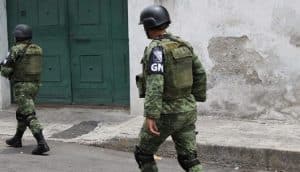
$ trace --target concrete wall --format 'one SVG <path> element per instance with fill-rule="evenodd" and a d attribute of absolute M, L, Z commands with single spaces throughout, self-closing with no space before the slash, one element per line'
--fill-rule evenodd
<path fill-rule="evenodd" d="M 6 6 L 6 0 L 0 0 L 0 60 L 4 59 L 6 57 L 8 50 L 7 39 L 7 25 Z M 0 77 L 0 109 L 4 108 L 9 105 L 11 101 L 10 98 L 10 88 L 8 80 L 3 78 L 4 77 Z"/>
<path fill-rule="evenodd" d="M 300 0 L 270 0 L 266 1 L 256 0 L 204 0 L 200 1 L 194 0 L 158 0 L 154 1 L 148 0 L 129 0 L 130 55 L 131 91 L 131 106 L 132 114 L 141 114 L 143 105 L 141 100 L 137 98 L 137 91 L 133 77 L 142 70 L 139 62 L 145 46 L 148 42 L 145 38 L 142 27 L 137 26 L 140 11 L 146 6 L 155 2 L 160 3 L 167 7 L 170 12 L 173 22 L 169 30 L 191 42 L 205 67 L 208 74 L 208 99 L 206 103 L 199 104 L 199 113 L 203 115 L 225 116 L 235 118 L 300 121 L 300 7 Z"/>

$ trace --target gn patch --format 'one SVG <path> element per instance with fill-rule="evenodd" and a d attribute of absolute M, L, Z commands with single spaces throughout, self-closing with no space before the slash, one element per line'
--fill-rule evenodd
<path fill-rule="evenodd" d="M 149 70 L 150 74 L 163 74 L 164 70 L 164 59 L 163 48 L 159 46 L 158 47 L 154 47 L 151 52 L 150 57 Z"/>

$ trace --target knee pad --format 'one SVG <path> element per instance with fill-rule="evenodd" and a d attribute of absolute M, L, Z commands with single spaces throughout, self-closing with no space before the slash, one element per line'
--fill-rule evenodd
<path fill-rule="evenodd" d="M 34 120 L 38 119 L 36 117 L 36 113 L 34 112 L 30 114 L 25 117 L 25 122 L 27 126 L 29 126 L 31 121 Z"/>
<path fill-rule="evenodd" d="M 194 153 L 187 155 L 178 155 L 178 161 L 181 167 L 186 171 L 187 171 L 191 168 L 199 164 L 200 164 L 200 162 L 197 158 L 197 154 L 195 151 Z"/>
<path fill-rule="evenodd" d="M 137 145 L 134 152 L 134 153 L 137 164 L 138 162 L 139 168 L 142 168 L 143 165 L 149 163 L 155 163 L 155 161 L 153 155 L 154 154 L 150 154 L 144 153 Z"/>

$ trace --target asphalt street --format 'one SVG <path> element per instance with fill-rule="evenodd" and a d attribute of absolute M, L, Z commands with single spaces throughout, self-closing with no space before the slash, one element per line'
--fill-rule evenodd
<path fill-rule="evenodd" d="M 0 172 L 121 172 L 138 172 L 137 166 L 131 153 L 122 152 L 82 145 L 72 143 L 50 142 L 51 150 L 47 156 L 34 156 L 30 154 L 35 145 L 34 141 L 24 140 L 22 148 L 15 148 L 7 147 L 4 142 L 4 138 L 0 138 Z M 158 161 L 160 172 L 179 172 L 183 171 L 178 165 L 176 159 L 161 158 L 163 159 Z M 248 170 L 242 169 L 226 168 L 208 165 L 204 165 L 205 172 L 258 172 L 258 170 Z"/>

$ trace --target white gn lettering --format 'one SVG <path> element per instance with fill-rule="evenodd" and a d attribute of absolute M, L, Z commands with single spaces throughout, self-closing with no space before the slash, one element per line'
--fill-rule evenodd
<path fill-rule="evenodd" d="M 159 63 L 153 63 L 151 66 L 151 71 L 156 72 L 163 72 L 163 65 Z"/>

